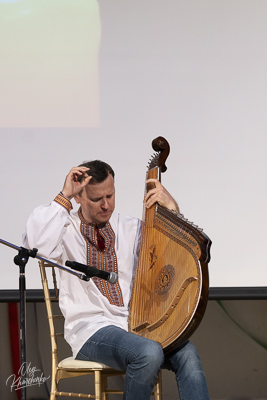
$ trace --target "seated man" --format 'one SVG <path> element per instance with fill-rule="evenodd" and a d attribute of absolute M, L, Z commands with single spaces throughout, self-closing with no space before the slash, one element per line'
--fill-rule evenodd
<path fill-rule="evenodd" d="M 149 400 L 160 368 L 164 367 L 174 371 L 181 400 L 209 399 L 205 377 L 198 354 L 193 344 L 187 340 L 179 349 L 164 356 L 161 345 L 154 341 L 128 332 L 128 308 L 139 249 L 141 221 L 135 218 L 114 213 L 115 203 L 114 171 L 109 165 L 97 160 L 72 168 L 67 176 L 62 190 L 50 204 L 41 206 L 34 210 L 28 221 L 23 239 L 24 245 L 29 248 L 38 248 L 38 254 L 64 265 L 66 260 L 72 260 L 110 272 L 115 271 L 119 275 L 118 283 L 112 284 L 102 279 L 92 278 L 86 282 L 60 269 L 60 307 L 65 318 L 65 338 L 70 345 L 76 359 L 101 362 L 113 368 L 126 371 L 124 393 L 124 400 Z M 145 197 L 145 206 L 149 208 L 156 202 L 169 209 L 179 211 L 177 203 L 158 180 L 152 179 L 154 186 Z M 71 212 L 73 198 L 80 206 L 78 212 Z"/>

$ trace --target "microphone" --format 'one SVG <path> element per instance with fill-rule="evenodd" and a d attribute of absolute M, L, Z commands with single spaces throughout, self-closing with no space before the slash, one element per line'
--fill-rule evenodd
<path fill-rule="evenodd" d="M 66 261 L 64 264 L 72 269 L 79 271 L 83 273 L 88 277 L 97 277 L 101 279 L 103 279 L 113 284 L 117 282 L 118 280 L 118 274 L 114 272 L 109 272 L 98 269 L 97 268 L 86 265 L 73 261 Z"/>

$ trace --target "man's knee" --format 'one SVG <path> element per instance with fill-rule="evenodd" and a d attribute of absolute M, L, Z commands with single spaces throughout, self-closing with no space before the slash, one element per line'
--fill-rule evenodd
<path fill-rule="evenodd" d="M 152 340 L 148 339 L 141 344 L 143 345 L 139 347 L 138 352 L 138 359 L 142 362 L 144 366 L 152 366 L 159 369 L 162 364 L 163 364 L 164 360 L 164 354 L 161 346 L 156 342 Z"/>

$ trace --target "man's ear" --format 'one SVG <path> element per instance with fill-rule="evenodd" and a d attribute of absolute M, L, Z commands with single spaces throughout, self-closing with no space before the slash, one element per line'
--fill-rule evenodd
<path fill-rule="evenodd" d="M 74 196 L 74 198 L 77 204 L 80 204 L 80 200 L 81 196 L 78 194 Z"/>

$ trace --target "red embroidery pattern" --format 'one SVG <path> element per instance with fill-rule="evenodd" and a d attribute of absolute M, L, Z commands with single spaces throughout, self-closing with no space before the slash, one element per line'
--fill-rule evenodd
<path fill-rule="evenodd" d="M 68 199 L 60 193 L 55 197 L 54 201 L 58 203 L 63 206 L 63 207 L 67 209 L 67 210 L 69 214 L 72 208 L 72 204 L 69 199 Z"/>
<path fill-rule="evenodd" d="M 81 221 L 80 230 L 86 242 L 87 248 L 87 265 L 109 272 L 114 272 L 118 273 L 117 259 L 115 249 L 115 234 L 109 222 L 104 227 L 99 229 L 101 235 L 105 241 L 105 249 L 101 252 L 97 245 L 97 235 L 95 225 L 86 222 L 83 217 L 80 210 L 78 213 Z M 107 281 L 95 277 L 91 278 L 101 293 L 109 300 L 110 304 L 116 305 L 121 307 L 124 306 L 122 292 L 119 283 L 111 284 Z"/>

